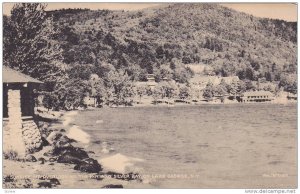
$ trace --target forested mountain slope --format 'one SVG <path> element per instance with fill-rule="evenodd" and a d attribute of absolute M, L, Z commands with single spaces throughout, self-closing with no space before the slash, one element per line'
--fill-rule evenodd
<path fill-rule="evenodd" d="M 54 16 L 55 20 L 62 28 L 61 40 L 65 49 L 64 55 L 66 63 L 96 64 L 109 63 L 118 68 L 126 68 L 130 75 L 136 74 L 135 79 L 139 80 L 144 78 L 145 73 L 155 73 L 158 80 L 162 69 L 174 75 L 177 69 L 182 74 L 184 64 L 197 63 L 202 63 L 213 67 L 216 74 L 224 76 L 237 75 L 242 79 L 256 80 L 264 77 L 269 81 L 279 80 L 282 73 L 292 74 L 296 72 L 297 54 L 297 23 L 278 20 L 263 19 L 242 13 L 214 4 L 171 4 L 160 7 L 133 12 L 101 10 L 97 11 L 85 10 L 61 10 L 49 12 L 49 14 Z"/>
<path fill-rule="evenodd" d="M 254 83 L 265 83 L 273 86 L 266 89 L 274 93 L 283 90 L 297 94 L 297 23 L 284 21 L 258 18 L 223 7 L 217 4 L 194 3 L 176 4 L 167 4 L 137 11 L 123 11 L 76 9 L 65 9 L 49 11 L 45 11 L 47 5 L 39 3 L 17 3 L 11 11 L 11 16 L 3 16 L 3 64 L 27 74 L 44 82 L 44 106 L 56 109 L 72 109 L 82 105 L 84 97 L 89 95 L 96 96 L 105 103 L 125 104 L 137 95 L 144 95 L 146 89 L 138 91 L 134 86 L 137 81 L 145 81 L 147 74 L 154 74 L 156 82 L 160 82 L 156 90 L 158 96 L 177 97 L 178 90 L 183 92 L 185 97 L 199 96 L 200 92 L 191 88 L 191 78 L 195 75 L 189 65 L 204 67 L 203 75 L 238 76 L 241 81 L 231 86 L 222 86 L 212 89 L 223 95 L 234 92 L 234 96 L 250 90 L 260 89 Z M 162 80 L 175 80 L 179 85 L 162 82 Z M 157 95 L 152 92 L 147 91 L 147 95 Z"/>

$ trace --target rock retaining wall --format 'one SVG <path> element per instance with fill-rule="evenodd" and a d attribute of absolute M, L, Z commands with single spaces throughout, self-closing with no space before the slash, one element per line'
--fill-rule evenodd
<path fill-rule="evenodd" d="M 16 138 L 11 134 L 15 134 L 12 132 L 14 129 L 14 125 L 10 125 L 10 121 L 3 121 L 3 140 L 4 152 L 11 151 L 15 151 L 20 155 L 28 153 L 31 153 L 37 150 L 41 147 L 42 143 L 41 136 L 39 129 L 33 119 L 28 119 L 30 120 L 23 120 L 22 122 L 22 126 L 21 131 L 22 137 L 21 142 L 16 142 Z M 16 143 L 20 144 L 16 148 Z"/>
<path fill-rule="evenodd" d="M 33 152 L 41 147 L 42 143 L 41 136 L 40 132 L 34 120 L 26 120 L 22 122 L 22 129 L 23 139 L 25 144 L 26 150 L 26 152 Z"/>
<path fill-rule="evenodd" d="M 4 152 L 16 152 L 20 158 L 24 157 L 26 153 L 30 153 L 40 148 L 41 146 L 41 135 L 39 130 L 37 126 L 32 117 L 30 117 L 27 119 L 22 118 L 21 105 L 21 97 L 19 89 L 8 89 L 8 105 L 7 103 L 8 110 L 8 116 L 7 120 L 3 121 L 3 144 Z"/>

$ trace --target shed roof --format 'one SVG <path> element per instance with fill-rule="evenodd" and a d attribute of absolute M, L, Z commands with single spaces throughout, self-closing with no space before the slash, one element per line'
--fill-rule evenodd
<path fill-rule="evenodd" d="M 18 71 L 17 71 L 5 66 L 3 66 L 2 69 L 3 79 L 3 83 L 44 83 L 40 81 L 22 73 Z"/>
<path fill-rule="evenodd" d="M 249 92 L 245 92 L 244 91 L 243 96 L 273 96 L 273 94 L 269 91 L 251 91 Z"/>

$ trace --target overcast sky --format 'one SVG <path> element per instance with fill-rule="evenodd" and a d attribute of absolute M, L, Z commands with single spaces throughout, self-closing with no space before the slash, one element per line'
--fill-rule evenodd
<path fill-rule="evenodd" d="M 288 3 L 282 4 L 284 3 L 267 3 L 269 4 L 263 3 L 227 3 L 222 5 L 236 10 L 251 14 L 258 17 L 263 17 L 277 19 L 282 19 L 288 21 L 297 21 L 297 4 Z M 156 6 L 160 4 L 146 3 L 48 3 L 47 10 L 50 10 L 66 8 L 88 8 L 94 10 L 100 9 L 121 10 L 136 10 Z M 11 10 L 13 6 L 13 3 L 3 3 L 3 14 L 9 15 Z"/>

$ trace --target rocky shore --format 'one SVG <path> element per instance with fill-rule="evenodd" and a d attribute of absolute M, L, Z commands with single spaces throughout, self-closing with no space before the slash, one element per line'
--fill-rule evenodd
<path fill-rule="evenodd" d="M 7 157 L 3 160 L 3 188 L 146 188 L 147 186 L 136 172 L 129 172 L 125 174 L 119 172 L 115 172 L 104 168 L 97 159 L 93 158 L 94 151 L 83 148 L 87 142 L 84 136 L 85 134 L 76 133 L 79 139 L 74 135 L 74 126 L 70 128 L 66 127 L 70 122 L 70 116 L 66 117 L 64 113 L 63 115 L 56 119 L 52 118 L 52 121 L 40 121 L 39 126 L 42 137 L 42 149 L 31 154 L 26 155 L 26 157 L 21 159 L 15 158 L 13 156 Z M 108 164 L 113 165 L 111 160 L 104 160 Z M 112 158 L 112 160 L 119 160 L 116 158 Z"/>

